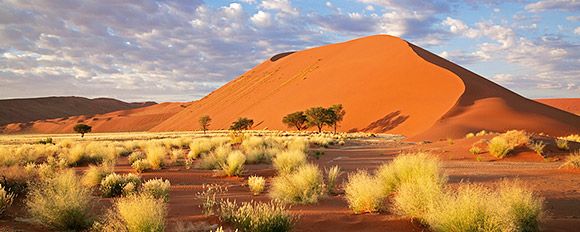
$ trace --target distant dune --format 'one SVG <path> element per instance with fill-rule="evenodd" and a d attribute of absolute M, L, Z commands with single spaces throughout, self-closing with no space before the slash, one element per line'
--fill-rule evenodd
<path fill-rule="evenodd" d="M 328 107 L 334 104 L 342 104 L 347 112 L 340 127 L 339 131 L 358 131 L 400 134 L 407 136 L 412 140 L 430 140 L 462 137 L 467 133 L 481 130 L 502 131 L 510 129 L 524 129 L 530 132 L 542 132 L 552 135 L 562 135 L 580 132 L 580 117 L 520 96 L 476 74 L 401 39 L 390 36 L 372 36 L 295 52 L 283 53 L 276 55 L 200 100 L 182 105 L 167 105 L 168 110 L 161 110 L 155 106 L 138 109 L 139 114 L 128 114 L 110 113 L 105 116 L 96 116 L 98 120 L 87 118 L 71 120 L 53 127 L 49 122 L 37 122 L 19 126 L 13 131 L 25 131 L 29 128 L 44 132 L 63 132 L 71 129 L 74 124 L 81 120 L 93 123 L 98 131 L 136 130 L 124 124 L 141 125 L 142 130 L 159 131 L 199 130 L 197 120 L 204 115 L 210 115 L 212 119 L 210 129 L 226 129 L 239 117 L 248 117 L 254 119 L 254 129 L 289 130 L 281 121 L 286 114 L 316 106 Z M 156 116 L 156 120 L 148 120 L 142 115 L 150 112 L 166 112 L 161 116 Z"/>
<path fill-rule="evenodd" d="M 26 122 L 38 120 L 64 117 L 80 115 L 101 114 L 115 111 L 139 108 L 156 104 L 155 102 L 129 103 L 109 98 L 100 98 L 90 99 L 82 97 L 44 97 L 42 98 L 12 99 L 0 100 L 0 126 L 11 123 Z"/>
<path fill-rule="evenodd" d="M 578 115 L 580 115 L 580 98 L 565 98 L 561 99 L 536 99 L 534 100 L 550 106 L 569 112 Z"/>

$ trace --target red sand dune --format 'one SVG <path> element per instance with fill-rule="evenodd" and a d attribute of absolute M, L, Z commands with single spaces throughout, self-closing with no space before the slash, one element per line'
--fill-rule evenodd
<path fill-rule="evenodd" d="M 577 115 L 580 115 L 580 98 L 564 98 L 562 99 L 535 99 L 535 101 L 563 110 Z"/>
<path fill-rule="evenodd" d="M 157 104 L 153 102 L 129 103 L 109 98 L 100 98 L 90 99 L 82 97 L 44 97 L 42 98 L 10 99 L 0 100 L 0 125 L 46 119 L 72 116 L 79 115 L 102 114 L 115 111 L 139 108 Z"/>
<path fill-rule="evenodd" d="M 0 133 L 72 133 L 75 124 L 82 123 L 92 126 L 92 132 L 117 132 L 144 131 L 148 130 L 174 115 L 185 108 L 188 103 L 163 103 L 141 108 L 118 111 L 105 114 L 91 115 L 74 116 L 63 118 L 33 121 L 35 122 L 10 124 L 4 127 L 0 127 Z"/>
<path fill-rule="evenodd" d="M 152 129 L 158 131 L 197 129 L 196 123 L 186 124 L 182 122 L 194 122 L 201 116 L 207 114 L 213 118 L 211 129 L 228 128 L 237 117 L 248 117 L 254 119 L 257 128 L 286 129 L 281 120 L 283 116 L 289 113 L 315 106 L 327 106 L 342 103 L 347 113 L 341 125 L 340 131 L 356 131 L 385 132 L 405 135 L 417 140 L 457 137 L 483 129 L 497 131 L 512 129 L 524 129 L 531 132 L 543 132 L 554 135 L 561 135 L 580 132 L 580 117 L 524 98 L 474 73 L 396 37 L 386 36 L 372 36 L 351 41 L 275 56 L 219 89 Z"/>
<path fill-rule="evenodd" d="M 467 133 L 481 130 L 502 131 L 513 129 L 523 129 L 530 132 L 542 132 L 557 136 L 573 133 L 580 133 L 580 117 L 576 115 L 524 98 L 482 77 L 405 41 L 391 36 L 372 36 L 341 43 L 328 45 L 296 52 L 282 53 L 271 58 L 200 100 L 191 103 L 184 109 L 176 108 L 156 120 L 149 120 L 144 117 L 118 117 L 116 112 L 101 117 L 94 123 L 96 131 L 148 130 L 155 131 L 199 130 L 198 119 L 204 115 L 210 115 L 212 119 L 210 129 L 226 129 L 239 117 L 248 117 L 254 119 L 254 129 L 269 129 L 284 130 L 288 129 L 281 121 L 284 116 L 290 113 L 316 106 L 328 107 L 334 104 L 342 104 L 347 112 L 339 130 L 393 133 L 408 136 L 412 140 L 418 140 L 462 137 Z M 22 127 L 44 132 L 67 132 L 78 121 L 70 120 L 68 125 L 53 125 L 49 122 L 38 122 Z M 143 113 L 153 108 L 148 108 L 138 110 Z M 102 122 L 105 118 L 112 122 Z M 135 127 L 126 125 L 140 125 Z"/>

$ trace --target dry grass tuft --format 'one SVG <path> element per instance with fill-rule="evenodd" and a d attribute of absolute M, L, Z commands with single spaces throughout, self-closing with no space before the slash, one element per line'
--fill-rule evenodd
<path fill-rule="evenodd" d="M 344 187 L 345 193 L 345 197 L 347 200 L 349 206 L 356 214 L 368 212 L 379 212 L 383 206 L 384 188 L 385 186 L 380 184 L 378 180 L 366 171 L 362 170 L 358 170 L 356 173 L 348 175 L 348 180 Z"/>
<path fill-rule="evenodd" d="M 571 153 L 567 158 L 566 156 L 565 162 L 559 167 L 562 168 L 567 167 L 576 169 L 580 169 L 580 151 L 575 151 L 577 152 Z"/>
<path fill-rule="evenodd" d="M 250 176 L 248 179 L 248 185 L 250 189 L 253 193 L 254 195 L 258 195 L 262 193 L 265 187 L 265 182 L 266 184 L 265 178 L 260 176 Z"/>
<path fill-rule="evenodd" d="M 293 149 L 295 150 L 290 150 L 282 152 L 276 155 L 276 156 L 273 160 L 273 165 L 276 170 L 281 174 L 287 174 L 291 173 L 306 163 L 307 158 L 307 154 L 302 151 L 304 150 Z"/>
<path fill-rule="evenodd" d="M 311 164 L 301 165 L 295 172 L 287 174 L 283 174 L 273 179 L 270 193 L 270 197 L 276 200 L 279 200 L 286 203 L 297 204 L 307 204 L 316 203 L 324 193 L 324 185 L 321 171 L 319 170 L 318 166 Z"/>

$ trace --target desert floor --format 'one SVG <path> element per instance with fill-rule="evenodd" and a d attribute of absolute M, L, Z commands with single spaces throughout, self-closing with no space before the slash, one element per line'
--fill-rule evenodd
<path fill-rule="evenodd" d="M 338 183 L 342 183 L 350 173 L 360 169 L 374 170 L 384 162 L 388 162 L 402 152 L 427 151 L 439 156 L 442 161 L 444 174 L 448 175 L 451 188 L 461 182 L 479 183 L 483 185 L 491 185 L 504 179 L 519 179 L 545 200 L 546 215 L 543 225 L 544 231 L 578 231 L 580 227 L 580 171 L 574 170 L 558 169 L 562 163 L 561 158 L 569 153 L 557 151 L 548 141 L 547 153 L 551 157 L 546 159 L 534 153 L 524 150 L 514 152 L 514 156 L 500 160 L 493 157 L 485 152 L 479 155 L 470 154 L 468 150 L 472 143 L 480 139 L 480 137 L 451 141 L 441 141 L 424 144 L 398 141 L 392 138 L 373 138 L 347 141 L 345 145 L 333 145 L 326 148 L 311 146 L 311 150 L 323 149 L 326 153 L 317 159 L 310 157 L 310 161 L 318 165 L 323 169 L 338 165 L 345 171 Z M 216 224 L 233 230 L 232 226 L 222 222 L 215 216 L 204 216 L 200 207 L 201 201 L 196 198 L 196 193 L 201 192 L 203 184 L 216 184 L 228 188 L 228 192 L 219 196 L 239 202 L 253 201 L 269 201 L 268 190 L 258 196 L 253 196 L 247 186 L 247 178 L 252 175 L 265 176 L 268 180 L 276 174 L 271 164 L 245 165 L 245 171 L 241 177 L 222 177 L 217 172 L 209 170 L 187 169 L 182 166 L 169 166 L 159 171 L 148 171 L 142 174 L 143 180 L 158 178 L 169 179 L 171 186 L 167 224 L 167 231 L 175 231 L 178 226 L 203 229 L 215 228 Z M 293 205 L 291 211 L 301 216 L 293 231 L 429 231 L 429 229 L 416 222 L 389 212 L 387 199 L 387 209 L 380 213 L 356 215 L 349 209 L 341 191 L 336 194 L 329 195 L 314 205 Z M 22 196 L 0 221 L 0 227 L 12 231 L 47 231 L 40 226 L 26 222 L 27 217 L 22 205 Z M 120 159 L 115 171 L 119 173 L 133 172 L 125 157 Z M 103 211 L 111 205 L 112 199 L 95 198 L 100 201 L 95 211 Z M 578 149 L 580 144 L 573 143 L 571 148 Z M 79 172 L 85 168 L 79 167 Z M 477 155 L 481 161 L 476 160 Z"/>

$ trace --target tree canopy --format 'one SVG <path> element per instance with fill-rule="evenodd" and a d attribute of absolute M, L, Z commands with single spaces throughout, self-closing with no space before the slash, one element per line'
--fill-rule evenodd
<path fill-rule="evenodd" d="M 92 131 L 92 127 L 85 124 L 78 124 L 73 127 L 73 129 L 74 131 L 81 134 L 81 137 L 84 137 L 84 134 Z"/>
<path fill-rule="evenodd" d="M 306 129 L 307 118 L 303 111 L 298 111 L 293 113 L 292 113 L 285 116 L 282 121 L 285 125 L 286 123 L 289 128 L 291 127 L 295 127 L 299 132 L 302 129 Z"/>
<path fill-rule="evenodd" d="M 230 130 L 247 130 L 252 128 L 254 121 L 251 119 L 239 117 L 237 121 L 233 122 L 231 126 L 230 125 Z"/>
<path fill-rule="evenodd" d="M 199 121 L 201 128 L 205 134 L 209 127 L 211 120 L 211 119 L 209 115 L 205 115 L 201 117 L 200 117 Z"/>

